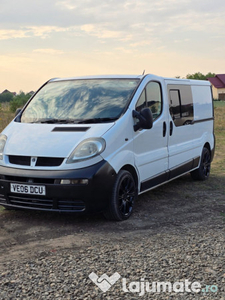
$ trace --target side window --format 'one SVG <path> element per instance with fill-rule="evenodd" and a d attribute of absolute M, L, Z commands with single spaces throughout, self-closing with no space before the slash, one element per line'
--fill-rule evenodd
<path fill-rule="evenodd" d="M 180 85 L 170 85 L 169 87 L 168 85 L 169 95 L 169 100 L 170 114 L 174 122 L 175 126 L 179 126 L 186 125 L 190 124 L 193 120 L 193 103 L 191 87 L 190 86 Z"/>
<path fill-rule="evenodd" d="M 153 118 L 154 120 L 161 114 L 162 104 L 161 88 L 159 83 L 157 82 L 149 82 L 143 91 L 136 105 L 136 110 L 139 112 L 142 108 L 147 107 L 149 107 L 153 115 Z"/>
<path fill-rule="evenodd" d="M 153 115 L 153 119 L 156 119 L 161 113 L 162 102 L 161 95 L 161 89 L 159 83 L 155 82 L 150 82 L 146 87 L 147 106 L 148 107 L 149 107 Z"/>
<path fill-rule="evenodd" d="M 136 105 L 136 111 L 140 112 L 142 108 L 146 107 L 146 94 L 145 89 L 144 89 Z"/>
<path fill-rule="evenodd" d="M 177 124 L 178 126 L 178 121 L 181 117 L 182 119 L 181 109 L 180 92 L 179 90 L 171 90 L 169 91 L 170 97 L 170 113 L 173 120 L 176 126 Z"/>

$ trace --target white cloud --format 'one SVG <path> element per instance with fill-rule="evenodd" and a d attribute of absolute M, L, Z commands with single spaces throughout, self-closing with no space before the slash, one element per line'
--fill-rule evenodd
<path fill-rule="evenodd" d="M 32 51 L 35 53 L 39 53 L 53 55 L 59 55 L 64 53 L 63 51 L 56 49 L 45 48 L 43 49 L 36 49 Z"/>
<path fill-rule="evenodd" d="M 29 26 L 27 27 L 22 27 L 19 29 L 6 29 L 0 30 L 0 40 L 13 39 L 19 39 L 26 38 L 39 37 L 43 39 L 50 37 L 52 33 L 58 33 L 67 32 L 72 30 L 76 28 L 71 27 L 71 28 L 52 26 Z"/>
<path fill-rule="evenodd" d="M 4 29 L 0 30 L 0 40 L 4 40 L 18 38 L 24 38 L 28 37 L 27 35 L 27 31 L 25 30 L 17 30 L 7 29 Z"/>
<path fill-rule="evenodd" d="M 27 28 L 27 29 L 30 33 L 30 34 L 35 36 L 38 37 L 45 38 L 49 37 L 52 33 L 59 32 L 65 32 L 69 30 L 69 28 L 54 26 L 32 26 Z"/>
<path fill-rule="evenodd" d="M 37 78 L 46 74 L 47 65 L 49 69 L 49 76 L 57 76 L 63 68 L 65 75 L 81 74 L 110 73 L 117 72 L 133 73 L 137 70 L 149 67 L 150 73 L 152 68 L 155 73 L 180 75 L 184 75 L 192 72 L 190 65 L 196 66 L 197 71 L 205 72 L 199 66 L 209 66 L 207 71 L 216 71 L 216 67 L 222 68 L 224 59 L 224 36 L 223 32 L 225 25 L 225 0 L 219 0 L 154 0 L 150 2 L 146 0 L 81 0 L 41 0 L 37 1 L 25 0 L 1 0 L 0 19 L 0 56 L 5 58 L 6 63 L 0 62 L 2 78 L 5 78 L 4 71 L 10 66 L 9 72 L 16 68 L 17 75 L 22 69 L 25 75 L 30 64 L 30 73 L 38 72 L 37 63 L 43 68 L 39 69 L 41 74 L 36 74 Z M 216 52 L 217 60 L 211 58 Z M 209 68 L 215 66 L 214 70 Z M 31 61 L 26 61 L 27 57 Z"/>
<path fill-rule="evenodd" d="M 49 38 L 55 33 L 65 33 L 65 38 L 72 35 L 88 37 L 89 36 L 95 37 L 103 41 L 112 39 L 125 42 L 131 42 L 133 45 L 139 42 L 143 44 L 149 39 L 160 40 L 164 43 L 164 39 L 166 39 L 168 34 L 185 34 L 189 32 L 195 35 L 208 30 L 213 34 L 224 29 L 225 22 L 223 17 L 225 8 L 225 2 L 221 0 L 217 0 L 219 5 L 214 5 L 210 0 L 199 0 L 197 3 L 193 0 L 158 0 L 151 3 L 147 0 L 136 1 L 136 0 L 105 1 L 99 0 L 85 0 L 81 1 L 69 0 L 40 0 L 36 3 L 26 0 L 16 0 L 14 7 L 11 6 L 9 1 L 5 1 L 1 4 L 0 21 L 1 28 L 0 33 L 0 40 L 15 38 L 39 37 L 43 39 Z"/>
<path fill-rule="evenodd" d="M 121 31 L 112 30 L 108 29 L 110 28 L 110 25 L 108 24 L 86 24 L 82 26 L 81 25 L 81 30 L 89 34 L 97 37 L 100 39 L 107 39 L 111 38 L 113 39 L 118 38 L 122 38 L 123 36 Z"/>
<path fill-rule="evenodd" d="M 68 0 L 63 0 L 65 1 L 58 1 L 57 0 L 56 5 L 63 9 L 73 10 L 77 8 L 77 5 L 72 2 Z"/>

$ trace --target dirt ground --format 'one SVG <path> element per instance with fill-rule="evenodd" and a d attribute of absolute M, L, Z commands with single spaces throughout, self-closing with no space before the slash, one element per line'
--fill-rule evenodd
<path fill-rule="evenodd" d="M 0 208 L 0 262 L 6 261 L 14 257 L 25 256 L 32 256 L 35 252 L 43 250 L 55 251 L 56 249 L 73 247 L 75 245 L 81 247 L 86 247 L 92 240 L 109 238 L 117 243 L 121 239 L 132 239 L 138 235 L 140 237 L 163 231 L 172 231 L 176 229 L 183 231 L 192 228 L 206 228 L 204 229 L 216 228 L 217 224 L 220 224 L 219 229 L 224 232 L 223 223 L 225 226 L 225 194 L 224 177 L 219 177 L 213 174 L 207 182 L 196 182 L 192 180 L 189 174 L 188 174 L 176 180 L 149 192 L 139 196 L 133 214 L 129 220 L 122 222 L 112 222 L 108 221 L 101 215 L 95 215 L 83 216 L 71 214 L 64 214 L 40 212 L 28 211 L 9 211 Z"/>

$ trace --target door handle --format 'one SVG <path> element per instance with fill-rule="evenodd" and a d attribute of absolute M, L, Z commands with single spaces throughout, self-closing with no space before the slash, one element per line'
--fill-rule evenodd
<path fill-rule="evenodd" d="M 166 122 L 163 122 L 163 137 L 167 136 L 166 135 Z"/>
<path fill-rule="evenodd" d="M 173 131 L 173 123 L 174 122 L 170 121 L 170 137 L 172 135 Z"/>

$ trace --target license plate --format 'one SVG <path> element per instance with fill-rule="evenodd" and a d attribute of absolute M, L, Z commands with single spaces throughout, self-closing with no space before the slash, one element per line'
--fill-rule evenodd
<path fill-rule="evenodd" d="M 10 186 L 10 191 L 13 193 L 23 194 L 36 195 L 46 195 L 46 191 L 45 186 L 30 185 L 18 184 L 11 183 Z"/>

